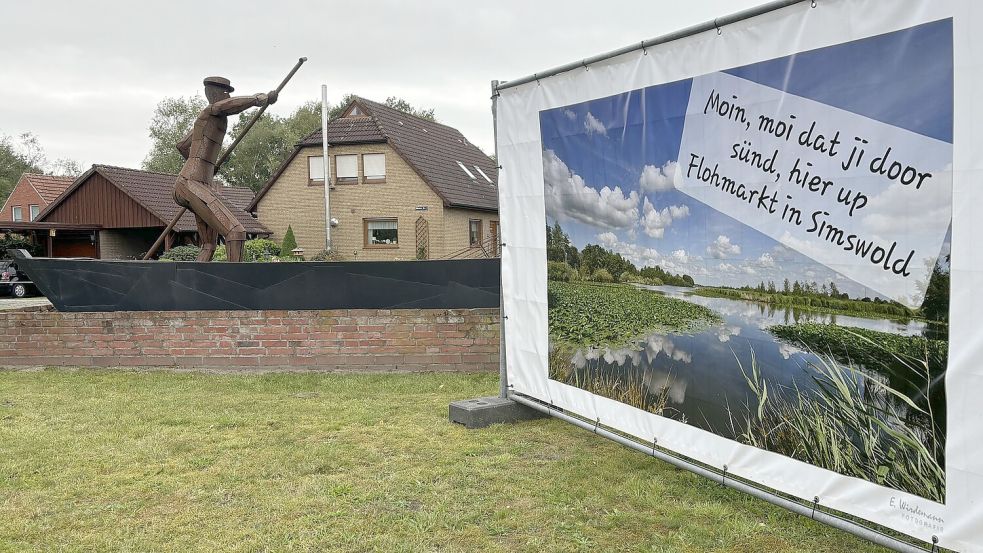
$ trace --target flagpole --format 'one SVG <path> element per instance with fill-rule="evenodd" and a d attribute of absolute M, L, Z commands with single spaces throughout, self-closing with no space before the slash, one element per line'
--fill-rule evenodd
<path fill-rule="evenodd" d="M 331 251 L 331 232 L 330 189 L 331 162 L 328 153 L 327 129 L 328 117 L 327 86 L 323 83 L 321 89 L 322 103 L 321 107 L 322 129 L 322 162 L 324 189 L 325 231 L 325 251 Z"/>

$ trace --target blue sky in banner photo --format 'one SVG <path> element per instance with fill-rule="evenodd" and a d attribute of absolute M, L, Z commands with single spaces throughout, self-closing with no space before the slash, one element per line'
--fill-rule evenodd
<path fill-rule="evenodd" d="M 540 114 L 548 222 L 558 221 L 579 249 L 590 243 L 600 244 L 628 258 L 638 266 L 658 265 L 669 271 L 689 274 L 700 284 L 738 286 L 772 280 L 780 287 L 783 279 L 836 283 L 838 288 L 857 298 L 876 294 L 745 225 L 673 189 L 672 178 L 682 136 L 691 82 L 684 80 L 545 111 Z M 952 139 L 953 102 L 952 20 L 943 20 L 908 29 L 729 70 L 726 73 L 950 143 Z M 948 238 L 942 255 L 948 252 Z"/>

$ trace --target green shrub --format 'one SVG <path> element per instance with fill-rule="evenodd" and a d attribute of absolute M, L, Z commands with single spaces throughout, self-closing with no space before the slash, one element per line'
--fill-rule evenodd
<path fill-rule="evenodd" d="M 244 247 L 243 261 L 256 262 L 265 262 L 272 261 L 272 258 L 281 255 L 281 246 L 271 240 L 265 239 L 255 239 L 246 241 Z"/>
<path fill-rule="evenodd" d="M 226 245 L 222 244 L 217 247 L 213 255 L 212 261 L 227 261 L 227 252 Z"/>
<path fill-rule="evenodd" d="M 327 251 L 329 250 L 321 250 L 315 254 L 311 257 L 310 261 L 330 261 L 334 262 L 341 261 L 345 261 L 346 259 L 339 251 L 335 250 Z"/>
<path fill-rule="evenodd" d="M 12 233 L 10 234 L 0 235 L 0 259 L 8 259 L 10 255 L 6 254 L 8 249 L 25 249 L 33 256 L 42 256 L 46 253 L 41 245 L 32 243 L 25 237 L 21 235 Z"/>
<path fill-rule="evenodd" d="M 298 246 L 291 226 L 289 225 L 281 243 L 279 253 L 281 253 L 285 256 L 290 255 L 293 250 Z"/>
<path fill-rule="evenodd" d="M 590 276 L 589 280 L 593 282 L 608 283 L 614 282 L 614 278 L 608 270 L 601 268 L 594 271 Z"/>
<path fill-rule="evenodd" d="M 160 260 L 173 261 L 195 261 L 201 250 L 199 247 L 191 245 L 181 245 L 172 248 L 160 256 Z"/>
<path fill-rule="evenodd" d="M 565 262 L 555 261 L 548 261 L 547 266 L 548 280 L 555 281 L 567 282 L 578 279 L 578 272 Z"/>

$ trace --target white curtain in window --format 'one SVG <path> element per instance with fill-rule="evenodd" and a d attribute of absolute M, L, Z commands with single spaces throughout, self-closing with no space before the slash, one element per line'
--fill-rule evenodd
<path fill-rule="evenodd" d="M 335 159 L 337 167 L 337 174 L 338 178 L 357 178 L 358 174 L 357 161 L 357 155 L 338 155 Z"/>
<path fill-rule="evenodd" d="M 39 214 L 40 210 L 38 205 L 31 205 L 29 206 L 30 212 L 30 221 L 34 221 Z"/>
<path fill-rule="evenodd" d="M 397 229 L 397 221 L 369 221 L 368 226 L 369 230 L 393 230 Z"/>
<path fill-rule="evenodd" d="M 323 156 L 308 156 L 309 172 L 309 179 L 323 181 L 324 177 Z"/>
<path fill-rule="evenodd" d="M 385 178 L 386 174 L 385 159 L 385 154 L 366 154 L 363 156 L 364 172 L 365 178 L 370 179 L 378 179 Z"/>
<path fill-rule="evenodd" d="M 18 222 L 23 221 L 22 207 L 12 207 L 12 217 L 13 221 Z"/>

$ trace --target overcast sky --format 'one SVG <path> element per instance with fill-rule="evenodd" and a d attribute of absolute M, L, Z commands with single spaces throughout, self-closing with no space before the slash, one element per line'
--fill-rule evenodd
<path fill-rule="evenodd" d="M 149 4 L 131 1 L 48 1 L 42 2 L 9 2 L 4 4 L 4 39 L 0 45 L 0 134 L 15 135 L 30 131 L 39 137 L 49 159 L 72 158 L 86 165 L 101 163 L 137 167 L 150 148 L 146 129 L 156 104 L 165 96 L 189 96 L 200 92 L 202 77 L 215 74 L 229 77 L 240 94 L 273 89 L 300 56 L 310 57 L 271 111 L 286 115 L 302 102 L 320 97 L 320 84 L 327 84 L 330 100 L 349 92 L 380 101 L 395 94 L 417 106 L 435 108 L 439 121 L 456 127 L 487 152 L 493 151 L 488 82 L 513 79 L 659 35 L 759 4 L 764 0 L 690 0 L 686 2 L 556 1 L 500 0 L 480 3 L 447 0 L 408 2 L 387 1 L 335 2 L 294 0 L 274 2 L 207 2 L 183 0 Z M 166 8 L 154 12 L 150 5 Z"/>

